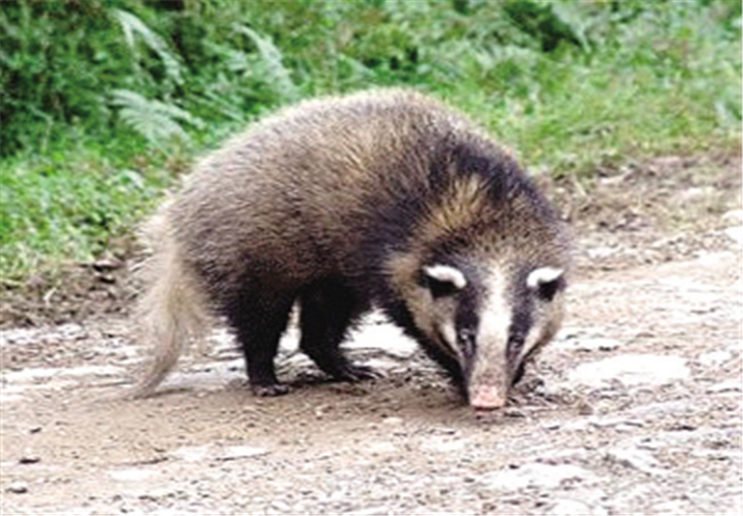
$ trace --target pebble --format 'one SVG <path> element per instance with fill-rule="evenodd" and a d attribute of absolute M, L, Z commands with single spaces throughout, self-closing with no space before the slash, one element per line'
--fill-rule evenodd
<path fill-rule="evenodd" d="M 215 453 L 214 457 L 216 460 L 223 461 L 236 460 L 249 458 L 266 455 L 270 452 L 266 449 L 251 446 L 239 445 L 222 448 L 218 453 Z"/>
<path fill-rule="evenodd" d="M 421 448 L 424 450 L 433 452 L 446 453 L 456 452 L 465 449 L 466 442 L 462 440 L 443 440 L 439 437 L 426 442 L 422 443 Z"/>
<path fill-rule="evenodd" d="M 722 221 L 740 225 L 743 224 L 743 210 L 731 210 L 722 215 Z"/>
<path fill-rule="evenodd" d="M 506 407 L 503 411 L 503 416 L 510 418 L 526 418 L 527 414 L 522 410 L 518 408 L 514 407 Z"/>
<path fill-rule="evenodd" d="M 382 422 L 387 425 L 393 426 L 397 426 L 402 424 L 403 421 L 402 418 L 394 416 L 389 416 L 391 417 L 387 417 L 383 418 Z"/>
<path fill-rule="evenodd" d="M 606 452 L 606 458 L 624 466 L 633 468 L 648 474 L 657 474 L 663 472 L 659 468 L 656 460 L 650 453 L 634 448 L 612 448 Z"/>
<path fill-rule="evenodd" d="M 620 341 L 614 339 L 599 337 L 581 338 L 571 336 L 564 340 L 555 343 L 553 347 L 567 351 L 592 352 L 606 352 L 615 350 L 620 347 Z"/>
<path fill-rule="evenodd" d="M 384 507 L 369 507 L 367 508 L 356 509 L 349 512 L 344 512 L 343 515 L 346 516 L 370 516 L 388 514 Z"/>
<path fill-rule="evenodd" d="M 117 470 L 109 471 L 108 474 L 110 478 L 116 481 L 127 482 L 141 482 L 145 481 L 154 475 L 155 475 L 155 471 L 144 469 L 125 469 L 123 470 Z"/>
<path fill-rule="evenodd" d="M 542 426 L 543 429 L 548 430 L 557 430 L 561 428 L 561 423 L 558 421 L 551 421 L 549 422 L 545 422 Z"/>
<path fill-rule="evenodd" d="M 292 508 L 287 504 L 281 501 L 277 500 L 271 503 L 271 508 L 281 512 L 289 512 Z"/>
<path fill-rule="evenodd" d="M 730 380 L 724 381 L 713 385 L 707 388 L 706 393 L 709 394 L 717 394 L 730 393 L 741 392 L 742 388 L 740 379 L 732 379 Z"/>
<path fill-rule="evenodd" d="M 22 464 L 33 464 L 37 463 L 41 461 L 41 458 L 37 455 L 30 453 L 26 453 L 19 459 L 19 463 Z"/>
<path fill-rule="evenodd" d="M 729 238 L 739 245 L 743 245 L 743 229 L 739 225 L 734 227 L 725 228 L 724 232 Z"/>
<path fill-rule="evenodd" d="M 392 442 L 386 441 L 379 441 L 375 442 L 368 442 L 365 446 L 367 451 L 373 455 L 392 455 L 398 452 L 397 448 Z"/>
<path fill-rule="evenodd" d="M 28 492 L 28 483 L 21 481 L 15 481 L 10 484 L 6 489 L 9 493 L 22 494 Z"/>
<path fill-rule="evenodd" d="M 207 445 L 203 446 L 187 446 L 178 448 L 169 454 L 174 458 L 182 460 L 186 462 L 199 462 L 208 458 L 210 446 Z"/>
<path fill-rule="evenodd" d="M 718 366 L 723 364 L 728 361 L 732 358 L 732 353 L 729 351 L 722 350 L 702 354 L 699 358 L 699 362 L 704 366 L 710 367 L 711 366 Z"/>
<path fill-rule="evenodd" d="M 625 426 L 626 427 L 641 427 L 645 426 L 642 420 L 633 419 L 610 417 L 601 418 L 597 417 L 590 420 L 590 425 L 597 428 L 605 428 Z"/>

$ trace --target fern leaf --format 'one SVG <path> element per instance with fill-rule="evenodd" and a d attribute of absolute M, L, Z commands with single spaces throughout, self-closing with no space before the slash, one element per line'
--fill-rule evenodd
<path fill-rule="evenodd" d="M 281 98 L 286 101 L 296 100 L 298 93 L 296 86 L 291 79 L 290 72 L 283 63 L 282 55 L 280 51 L 269 38 L 261 35 L 252 29 L 242 24 L 234 24 L 234 30 L 249 37 L 257 47 L 259 55 L 266 66 L 269 76 L 266 81 Z"/>
<path fill-rule="evenodd" d="M 189 142 L 190 138 L 179 122 L 185 122 L 200 128 L 204 128 L 204 122 L 187 111 L 171 104 L 156 100 L 150 100 L 133 91 L 127 90 L 113 90 L 111 103 L 120 109 L 119 115 L 123 122 L 145 138 L 150 144 L 159 147 L 174 139 L 178 139 L 185 142 Z"/>
<path fill-rule="evenodd" d="M 112 9 L 111 12 L 113 16 L 119 23 L 123 29 L 125 38 L 130 48 L 136 52 L 136 42 L 135 35 L 137 35 L 152 51 L 156 53 L 163 63 L 166 71 L 166 76 L 176 84 L 182 84 L 181 66 L 179 61 L 175 55 L 169 51 L 167 44 L 163 38 L 153 31 L 138 17 L 126 11 L 118 9 Z"/>

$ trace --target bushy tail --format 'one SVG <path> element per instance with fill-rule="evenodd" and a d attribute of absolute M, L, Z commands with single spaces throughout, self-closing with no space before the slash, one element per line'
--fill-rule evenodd
<path fill-rule="evenodd" d="M 147 288 L 139 300 L 133 322 L 139 342 L 150 349 L 152 353 L 146 370 L 131 394 L 135 397 L 145 397 L 151 394 L 175 364 L 188 343 L 202 335 L 209 323 L 203 292 L 199 288 L 198 280 L 183 261 L 180 248 L 173 236 L 164 207 L 144 228 L 144 238 L 152 246 L 153 254 L 142 266 L 140 273 Z"/>

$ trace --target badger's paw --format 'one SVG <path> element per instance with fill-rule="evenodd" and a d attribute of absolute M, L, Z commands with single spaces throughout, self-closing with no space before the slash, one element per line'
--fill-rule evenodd
<path fill-rule="evenodd" d="M 275 383 L 273 384 L 263 385 L 259 385 L 251 384 L 251 389 L 254 395 L 260 397 L 271 397 L 280 396 L 288 393 L 290 389 L 287 385 L 279 383 Z"/>

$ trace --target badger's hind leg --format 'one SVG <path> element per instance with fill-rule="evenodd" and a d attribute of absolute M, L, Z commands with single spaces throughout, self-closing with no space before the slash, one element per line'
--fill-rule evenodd
<path fill-rule="evenodd" d="M 344 356 L 339 347 L 346 335 L 348 330 L 368 307 L 351 290 L 334 280 L 326 280 L 314 284 L 304 289 L 300 294 L 300 324 L 301 330 L 300 349 L 308 355 L 323 371 L 337 380 L 352 381 L 378 377 L 372 368 L 352 363 Z"/>
<path fill-rule="evenodd" d="M 257 295 L 251 292 L 246 292 L 227 305 L 226 314 L 229 322 L 234 330 L 242 348 L 245 357 L 247 372 L 253 393 L 259 396 L 275 396 L 287 393 L 289 389 L 286 385 L 279 382 L 275 374 L 274 359 L 277 353 L 280 337 L 286 328 L 290 312 L 297 294 L 282 292 L 262 293 Z"/>

